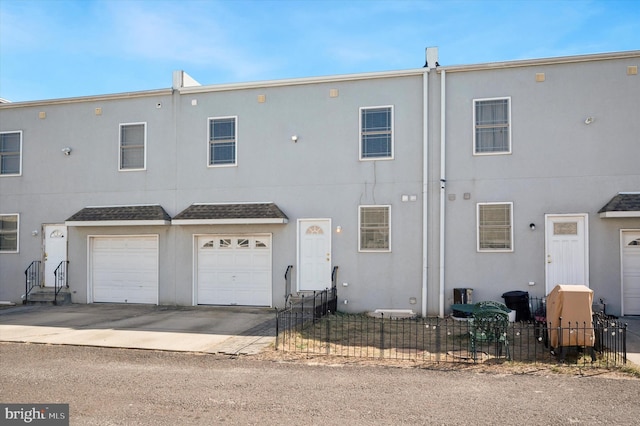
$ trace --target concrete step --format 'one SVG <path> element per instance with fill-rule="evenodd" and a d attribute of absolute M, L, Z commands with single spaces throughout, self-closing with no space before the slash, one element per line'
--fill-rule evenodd
<path fill-rule="evenodd" d="M 38 304 L 49 305 L 54 304 L 54 297 L 57 305 L 67 304 L 71 304 L 71 295 L 68 289 L 64 288 L 58 294 L 56 299 L 54 289 L 49 287 L 43 287 L 39 288 L 34 288 L 29 295 L 26 304 L 34 305 Z"/>

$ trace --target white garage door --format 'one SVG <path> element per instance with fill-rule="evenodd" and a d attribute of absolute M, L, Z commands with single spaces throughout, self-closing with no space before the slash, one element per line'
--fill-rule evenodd
<path fill-rule="evenodd" d="M 197 237 L 197 304 L 231 305 L 271 306 L 271 235 L 210 235 Z"/>
<path fill-rule="evenodd" d="M 93 302 L 158 304 L 158 235 L 149 236 L 125 236 L 91 237 L 91 269 L 90 273 L 92 286 Z"/>
<path fill-rule="evenodd" d="M 622 241 L 623 245 L 622 252 L 622 271 L 623 299 L 623 315 L 640 315 L 640 231 L 622 232 Z"/>

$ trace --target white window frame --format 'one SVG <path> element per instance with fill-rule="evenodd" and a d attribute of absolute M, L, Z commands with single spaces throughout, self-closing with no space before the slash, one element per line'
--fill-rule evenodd
<path fill-rule="evenodd" d="M 17 221 L 16 230 L 16 249 L 14 250 L 0 250 L 0 254 L 15 253 L 19 253 L 20 228 L 20 215 L 17 213 L 13 213 L 9 214 L 0 214 L 0 217 L 16 217 L 16 223 Z"/>
<path fill-rule="evenodd" d="M 147 154 L 147 122 L 131 122 L 129 123 L 119 123 L 119 134 L 118 141 L 119 139 L 118 150 L 118 170 L 123 172 L 138 171 L 142 171 L 146 170 Z M 143 125 L 144 129 L 143 134 L 143 166 L 139 167 L 123 168 L 122 163 L 123 158 L 122 153 L 123 148 L 122 141 L 122 130 L 124 126 L 134 126 L 137 125 Z"/>
<path fill-rule="evenodd" d="M 234 116 L 223 116 L 207 117 L 207 144 L 206 146 L 207 150 L 207 167 L 211 168 L 224 167 L 236 167 L 238 163 L 238 115 Z M 234 121 L 234 162 L 230 163 L 212 164 L 211 152 L 212 139 L 211 130 L 211 122 L 218 120 L 227 120 L 232 118 Z"/>
<path fill-rule="evenodd" d="M 472 123 L 473 129 L 473 144 L 472 148 L 474 156 L 501 155 L 510 155 L 512 152 L 512 132 L 511 97 L 497 97 L 495 98 L 485 98 L 473 99 L 472 115 L 473 117 Z M 478 127 L 476 121 L 476 105 L 481 102 L 494 101 L 497 100 L 505 100 L 508 102 L 507 115 L 508 144 L 508 149 L 504 151 L 486 152 L 477 152 L 477 131 Z"/>
<path fill-rule="evenodd" d="M 358 129 L 359 135 L 359 157 L 360 161 L 373 161 L 394 160 L 395 134 L 395 123 L 394 105 L 381 105 L 379 106 L 375 106 L 359 107 L 359 125 Z M 388 109 L 390 110 L 390 127 L 391 125 L 390 134 L 390 156 L 370 157 L 365 157 L 363 152 L 364 146 L 364 136 L 362 115 L 364 110 L 383 109 Z"/>
<path fill-rule="evenodd" d="M 490 252 L 514 252 L 514 237 L 513 228 L 514 230 L 513 218 L 514 214 L 513 209 L 513 202 L 485 202 L 483 203 L 477 203 L 476 208 L 476 222 L 477 244 L 477 252 L 487 253 Z M 486 206 L 489 205 L 509 205 L 509 238 L 510 248 L 481 248 L 480 216 L 480 212 L 481 206 Z"/>
<path fill-rule="evenodd" d="M 18 173 L 3 173 L 0 169 L 0 178 L 6 177 L 10 177 L 21 176 L 22 174 L 23 147 L 23 134 L 22 130 L 16 130 L 12 131 L 4 131 L 0 132 L 0 135 L 5 134 L 12 134 L 16 133 L 19 134 L 20 143 L 19 144 L 19 169 Z M 2 157 L 2 153 L 0 153 L 0 157 Z"/>
<path fill-rule="evenodd" d="M 392 218 L 391 213 L 391 205 L 359 205 L 358 208 L 358 252 L 375 252 L 379 253 L 382 252 L 386 253 L 391 251 L 392 234 L 391 229 Z M 388 247 L 384 248 L 374 249 L 376 248 L 362 248 L 362 211 L 366 208 L 386 208 L 388 211 L 388 222 L 387 226 L 388 240 Z"/>

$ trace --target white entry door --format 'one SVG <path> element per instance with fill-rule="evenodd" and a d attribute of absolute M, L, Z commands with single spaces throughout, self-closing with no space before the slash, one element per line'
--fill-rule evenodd
<path fill-rule="evenodd" d="M 331 219 L 298 219 L 298 281 L 298 291 L 302 291 L 323 290 L 331 287 Z"/>
<path fill-rule="evenodd" d="M 44 249 L 44 285 L 47 287 L 54 287 L 55 283 L 55 276 L 54 272 L 60 263 L 67 260 L 67 227 L 64 225 L 43 225 Z"/>
<path fill-rule="evenodd" d="M 621 237 L 622 249 L 622 311 L 623 315 L 640 315 L 640 231 L 622 231 Z"/>
<path fill-rule="evenodd" d="M 589 286 L 588 257 L 588 216 L 584 213 L 574 215 L 546 215 L 546 251 L 545 255 L 546 267 L 546 285 L 545 289 L 547 295 L 558 284 L 582 285 Z"/>

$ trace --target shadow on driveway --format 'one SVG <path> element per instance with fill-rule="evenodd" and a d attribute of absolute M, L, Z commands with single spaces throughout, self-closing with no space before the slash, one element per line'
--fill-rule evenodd
<path fill-rule="evenodd" d="M 208 306 L 184 307 L 125 304 L 73 304 L 59 306 L 37 305 L 12 307 L 0 309 L 0 341 L 94 346 L 230 354 L 256 354 L 275 341 L 275 311 L 269 308 L 237 307 L 212 307 Z"/>

